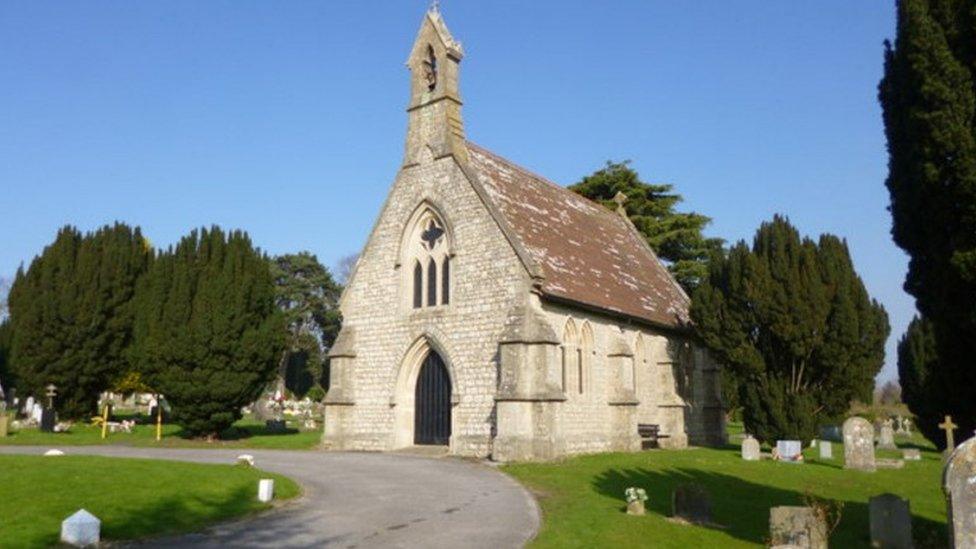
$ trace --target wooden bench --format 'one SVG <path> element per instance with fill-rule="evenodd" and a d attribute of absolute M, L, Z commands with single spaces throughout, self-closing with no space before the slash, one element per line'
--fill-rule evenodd
<path fill-rule="evenodd" d="M 641 439 L 641 443 L 642 449 L 659 448 L 658 440 L 662 438 L 668 438 L 668 435 L 662 434 L 660 432 L 660 426 L 657 424 L 638 424 L 638 433 Z"/>

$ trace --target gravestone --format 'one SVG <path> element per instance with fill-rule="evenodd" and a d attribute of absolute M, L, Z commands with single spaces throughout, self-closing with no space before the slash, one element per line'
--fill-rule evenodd
<path fill-rule="evenodd" d="M 741 456 L 743 460 L 753 461 L 761 459 L 761 451 L 759 442 L 751 435 L 747 434 L 741 444 Z"/>
<path fill-rule="evenodd" d="M 782 545 L 813 549 L 827 549 L 827 526 L 811 507 L 787 506 L 771 507 L 769 520 L 770 540 L 770 545 L 775 547 Z"/>
<path fill-rule="evenodd" d="M 950 415 L 946 415 L 943 423 L 939 424 L 938 427 L 946 432 L 946 448 L 943 454 L 947 457 L 952 453 L 955 448 L 954 439 L 954 431 L 959 425 L 954 424 Z"/>
<path fill-rule="evenodd" d="M 44 432 L 54 432 L 56 421 L 55 411 L 51 408 L 43 408 L 40 415 L 40 429 Z"/>
<path fill-rule="evenodd" d="M 904 432 L 906 436 L 910 436 L 912 432 L 911 433 L 911 428 L 912 422 L 910 418 L 904 418 L 903 422 L 903 426 Z"/>
<path fill-rule="evenodd" d="M 274 479 L 262 479 L 259 481 L 258 494 L 258 499 L 260 502 L 267 503 L 273 499 L 274 487 Z"/>
<path fill-rule="evenodd" d="M 711 503 L 709 493 L 699 484 L 683 484 L 675 488 L 672 499 L 672 516 L 696 524 L 711 524 Z"/>
<path fill-rule="evenodd" d="M 100 520 L 85 510 L 81 509 L 63 521 L 61 527 L 61 542 L 70 545 L 78 547 L 88 547 L 98 545 L 100 540 Z"/>
<path fill-rule="evenodd" d="M 903 459 L 907 461 L 920 461 L 921 457 L 920 450 L 916 448 L 903 449 Z"/>
<path fill-rule="evenodd" d="M 896 450 L 897 448 L 894 441 L 894 433 L 891 419 L 887 419 L 882 424 L 880 429 L 879 438 L 878 449 Z"/>
<path fill-rule="evenodd" d="M 776 446 L 776 451 L 780 460 L 790 462 L 798 462 L 802 461 L 802 442 L 795 440 L 778 440 Z"/>
<path fill-rule="evenodd" d="M 825 426 L 821 426 L 819 440 L 826 440 L 836 442 L 842 442 L 843 440 L 841 427 L 834 425 L 829 425 Z"/>
<path fill-rule="evenodd" d="M 6 437 L 8 434 L 10 418 L 6 411 L 6 407 L 5 403 L 0 403 L 0 438 Z"/>
<path fill-rule="evenodd" d="M 909 501 L 890 493 L 886 493 L 870 498 L 869 507 L 871 546 L 887 549 L 909 549 L 913 547 L 911 527 L 911 517 Z"/>
<path fill-rule="evenodd" d="M 943 472 L 943 488 L 947 496 L 947 513 L 949 525 L 951 547 L 970 549 L 976 548 L 976 436 L 964 442 L 949 456 Z"/>
<path fill-rule="evenodd" d="M 900 435 L 906 434 L 904 428 L 904 420 L 902 416 L 898 415 L 895 419 L 895 434 Z"/>
<path fill-rule="evenodd" d="M 857 416 L 846 419 L 843 425 L 844 453 L 845 463 L 844 468 L 865 471 L 875 471 L 874 438 L 874 429 L 870 422 Z"/>
<path fill-rule="evenodd" d="M 829 441 L 820 441 L 819 446 L 819 455 L 820 459 L 833 459 L 832 454 L 832 443 Z"/>

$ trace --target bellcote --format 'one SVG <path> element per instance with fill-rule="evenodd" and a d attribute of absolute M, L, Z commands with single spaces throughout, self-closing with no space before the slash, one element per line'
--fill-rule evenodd
<path fill-rule="evenodd" d="M 410 101 L 408 107 L 408 128 L 404 166 L 418 165 L 428 153 L 434 159 L 452 155 L 459 161 L 467 161 L 467 151 L 461 113 L 462 104 L 459 91 L 459 68 L 463 53 L 461 44 L 452 37 L 439 11 L 432 9 L 425 14 L 416 39 L 406 64 L 410 71 Z"/>

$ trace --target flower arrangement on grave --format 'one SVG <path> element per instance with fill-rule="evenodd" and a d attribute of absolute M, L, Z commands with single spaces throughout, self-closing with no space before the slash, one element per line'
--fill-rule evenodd
<path fill-rule="evenodd" d="M 646 492 L 643 488 L 630 487 L 625 490 L 625 496 L 628 503 L 638 501 L 642 502 L 647 501 L 648 498 Z"/>
<path fill-rule="evenodd" d="M 645 513 L 644 503 L 648 498 L 646 492 L 643 488 L 630 487 L 625 490 L 625 495 L 627 503 L 627 514 L 634 515 L 644 515 Z"/>

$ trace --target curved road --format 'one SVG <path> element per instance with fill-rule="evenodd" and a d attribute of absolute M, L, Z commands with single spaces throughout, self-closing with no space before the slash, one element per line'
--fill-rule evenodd
<path fill-rule="evenodd" d="M 533 499 L 521 485 L 487 465 L 450 458 L 429 458 L 411 455 L 306 451 L 162 449 L 102 446 L 61 448 L 66 454 L 165 459 L 211 463 L 233 463 L 239 453 L 253 454 L 258 468 L 286 475 L 301 484 L 305 493 L 297 501 L 243 520 L 219 524 L 199 533 L 141 541 L 137 547 L 320 547 L 326 545 L 345 548 L 390 547 L 520 547 L 533 537 L 539 526 L 539 511 Z M 49 448 L 2 446 L 0 453 L 41 454 Z"/>

